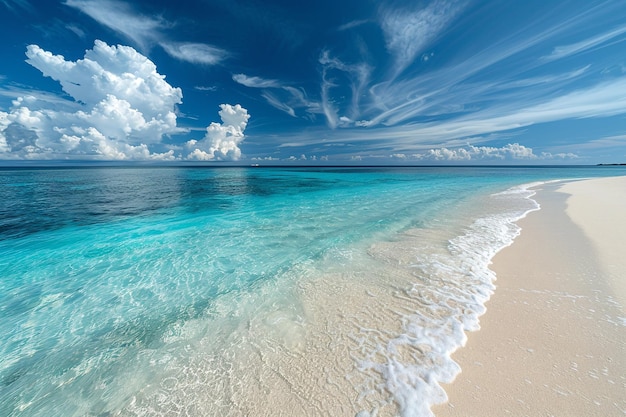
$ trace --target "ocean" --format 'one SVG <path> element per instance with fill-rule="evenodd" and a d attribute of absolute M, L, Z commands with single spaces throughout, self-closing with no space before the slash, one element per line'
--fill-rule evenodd
<path fill-rule="evenodd" d="M 467 331 L 476 331 L 496 281 L 488 263 L 497 251 L 511 244 L 520 231 L 514 222 L 538 207 L 530 187 L 548 181 L 626 174 L 625 167 L 533 167 L 311 168 L 93 167 L 85 168 L 0 168 L 0 416 L 79 416 L 388 416 L 419 417 L 431 415 L 429 406 L 447 399 L 439 383 L 450 382 L 460 370 L 449 354 L 464 345 Z"/>

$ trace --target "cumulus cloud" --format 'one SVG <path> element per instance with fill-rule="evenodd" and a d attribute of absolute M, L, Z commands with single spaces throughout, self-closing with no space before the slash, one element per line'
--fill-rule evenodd
<path fill-rule="evenodd" d="M 500 147 L 478 146 L 468 145 L 465 147 L 450 149 L 446 147 L 431 149 L 424 153 L 413 154 L 413 158 L 420 160 L 445 161 L 457 162 L 462 161 L 493 160 L 526 160 L 549 159 L 575 159 L 577 156 L 573 154 L 560 154 L 554 155 L 543 151 L 540 155 L 535 154 L 532 148 L 527 147 L 518 143 L 513 143 Z"/>
<path fill-rule="evenodd" d="M 132 48 L 127 46 L 110 46 L 96 39 L 93 50 L 87 50 L 83 59 L 75 62 L 65 60 L 63 56 L 45 51 L 36 45 L 28 45 L 26 54 L 28 58 L 26 62 L 38 69 L 46 76 L 50 77 L 61 84 L 64 91 L 77 101 L 91 107 L 101 104 L 109 96 L 114 96 L 122 103 L 140 112 L 147 121 L 164 119 L 167 125 L 165 129 L 171 128 L 171 123 L 175 122 L 174 105 L 182 103 L 182 91 L 178 88 L 174 88 L 165 81 L 165 77 L 157 72 L 155 64 Z"/>
<path fill-rule="evenodd" d="M 29 95 L 21 97 L 14 101 L 10 112 L 4 114 L 0 132 L 3 141 L 4 157 L 34 159 L 65 158 L 92 158 L 112 160 L 131 159 L 173 158 L 172 153 L 150 154 L 148 144 L 159 144 L 164 135 L 181 132 L 176 123 L 175 105 L 182 103 L 182 91 L 168 84 L 151 61 L 130 47 L 122 46 L 110 46 L 103 42 L 96 41 L 92 50 L 86 51 L 84 58 L 76 61 L 66 61 L 63 56 L 53 54 L 35 45 L 28 45 L 26 53 L 28 63 L 61 84 L 62 90 L 74 99 L 76 112 L 68 106 L 63 111 Z"/>
<path fill-rule="evenodd" d="M 254 161 L 278 161 L 281 159 L 277 157 L 267 156 L 265 157 L 252 157 L 251 160 Z"/>
<path fill-rule="evenodd" d="M 245 108 L 238 104 L 237 105 L 221 104 L 219 114 L 222 120 L 222 124 L 214 122 L 207 127 L 206 134 L 201 141 L 191 140 L 186 143 L 186 146 L 190 151 L 187 158 L 191 160 L 212 161 L 212 160 L 223 161 L 235 161 L 240 159 L 242 154 L 239 146 L 244 140 L 244 131 L 247 125 L 250 116 Z"/>
<path fill-rule="evenodd" d="M 33 95 L 24 95 L 14 100 L 10 112 L 0 112 L 0 159 L 90 159 L 113 160 L 170 160 L 182 158 L 163 144 L 163 137 L 188 131 L 177 127 L 176 106 L 182 103 L 182 91 L 168 84 L 151 61 L 129 46 L 111 46 L 97 40 L 92 50 L 86 51 L 84 58 L 76 61 L 68 61 L 63 57 L 44 50 L 36 45 L 28 45 L 26 54 L 28 63 L 41 71 L 45 75 L 59 82 L 62 88 L 74 101 L 65 100 L 65 106 Z M 213 123 L 207 128 L 207 139 L 200 144 L 208 143 L 214 159 L 237 159 L 241 153 L 237 146 L 243 139 L 243 133 L 249 117 L 246 110 L 238 106 L 223 105 L 221 114 L 224 125 Z"/>
<path fill-rule="evenodd" d="M 450 149 L 446 148 L 431 149 L 424 154 L 417 154 L 418 159 L 428 159 L 440 161 L 467 161 L 481 159 L 536 159 L 537 155 L 534 154 L 532 149 L 517 143 L 509 144 L 499 148 L 495 147 L 469 145 L 465 148 Z"/>

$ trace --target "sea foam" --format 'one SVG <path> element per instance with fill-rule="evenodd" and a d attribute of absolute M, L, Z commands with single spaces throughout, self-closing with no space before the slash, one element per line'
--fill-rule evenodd
<path fill-rule="evenodd" d="M 494 213 L 477 219 L 463 234 L 449 240 L 446 250 L 433 250 L 433 246 L 423 247 L 425 241 L 419 232 L 406 233 L 404 238 L 394 244 L 398 248 L 386 248 L 386 254 L 400 252 L 402 247 L 412 247 L 416 259 L 406 267 L 415 269 L 415 276 L 420 279 L 403 295 L 414 302 L 415 310 L 403 318 L 403 333 L 386 340 L 367 341 L 374 348 L 369 350 L 367 357 L 359 361 L 359 368 L 363 371 L 380 375 L 383 389 L 392 395 L 403 417 L 420 417 L 433 416 L 430 406 L 447 401 L 446 393 L 440 384 L 451 383 L 461 370 L 458 364 L 451 358 L 451 354 L 466 343 L 466 332 L 479 330 L 479 316 L 485 312 L 485 305 L 494 291 L 495 273 L 489 269 L 490 261 L 498 251 L 511 244 L 521 229 L 514 223 L 531 211 L 539 209 L 539 205 L 531 198 L 534 193 L 530 188 L 541 184 L 532 183 L 492 195 L 488 203 Z M 369 411 L 364 410 L 361 415 L 368 415 Z"/>

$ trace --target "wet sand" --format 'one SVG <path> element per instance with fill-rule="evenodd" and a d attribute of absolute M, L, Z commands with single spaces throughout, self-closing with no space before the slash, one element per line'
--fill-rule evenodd
<path fill-rule="evenodd" d="M 513 244 L 496 255 L 491 268 L 497 273 L 496 291 L 487 305 L 487 313 L 480 319 L 481 331 L 469 333 L 467 345 L 452 356 L 461 365 L 462 371 L 453 383 L 445 386 L 449 399 L 448 403 L 432 408 L 436 416 L 624 416 L 626 412 L 626 314 L 624 310 L 626 293 L 626 176 L 542 185 L 535 198 L 543 207 L 518 222 L 523 231 Z"/>

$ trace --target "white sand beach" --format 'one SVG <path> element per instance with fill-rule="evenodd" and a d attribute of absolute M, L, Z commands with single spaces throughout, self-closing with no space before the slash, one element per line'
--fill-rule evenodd
<path fill-rule="evenodd" d="M 487 305 L 487 312 L 480 319 L 481 331 L 469 333 L 467 345 L 452 356 L 463 368 L 453 383 L 445 386 L 450 402 L 433 408 L 435 416 L 622 416 L 626 414 L 626 314 L 624 310 L 626 290 L 626 176 L 542 185 L 535 197 L 543 208 L 518 222 L 523 231 L 511 246 L 501 251 L 494 259 L 492 267 L 497 274 L 496 291 Z"/>

